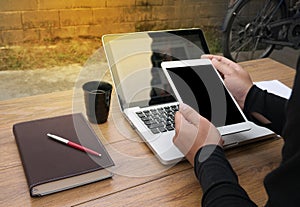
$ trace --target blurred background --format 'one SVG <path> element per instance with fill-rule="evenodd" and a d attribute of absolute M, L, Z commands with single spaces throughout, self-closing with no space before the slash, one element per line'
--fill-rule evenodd
<path fill-rule="evenodd" d="M 103 34 L 114 33 L 184 28 L 199 27 L 204 31 L 211 54 L 222 54 L 222 24 L 230 1 L 216 0 L 99 0 L 0 0 L 0 100 L 61 90 L 70 90 L 74 85 L 74 80 L 84 64 L 93 53 L 101 47 L 101 38 Z M 294 50 L 285 49 L 272 52 L 271 57 L 291 66 L 295 65 L 293 58 Z M 282 54 L 290 57 L 289 61 Z"/>

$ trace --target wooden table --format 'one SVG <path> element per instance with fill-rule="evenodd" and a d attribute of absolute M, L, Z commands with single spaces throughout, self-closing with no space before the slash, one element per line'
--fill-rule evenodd
<path fill-rule="evenodd" d="M 131 206 L 199 206 L 201 201 L 202 193 L 200 186 L 194 175 L 193 169 L 189 163 L 184 161 L 174 166 L 162 166 L 121 115 L 115 98 L 113 98 L 110 115 L 107 123 L 93 126 L 100 139 L 105 143 L 115 162 L 116 166 L 113 170 L 115 174 L 113 178 L 40 198 L 31 198 L 29 192 L 15 140 L 12 131 L 13 124 L 20 122 L 72 113 L 76 111 L 74 106 L 82 104 L 82 100 L 76 100 L 76 95 L 72 90 L 10 100 L 0 101 L 0 172 L 0 187 L 1 192 L 0 199 L 0 206 Z M 273 139 L 229 150 L 226 152 L 229 160 L 239 176 L 240 183 L 256 203 L 261 207 L 268 199 L 263 186 L 263 180 L 266 174 L 278 166 L 281 158 L 281 149 L 284 142 L 280 139 Z M 244 68 L 249 71 L 254 81 L 277 79 L 292 88 L 295 71 L 288 67 L 270 59 L 263 59 L 241 63 Z"/>

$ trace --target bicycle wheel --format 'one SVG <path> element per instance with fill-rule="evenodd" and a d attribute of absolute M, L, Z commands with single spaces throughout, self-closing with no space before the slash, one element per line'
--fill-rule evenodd
<path fill-rule="evenodd" d="M 243 0 L 236 8 L 229 20 L 227 30 L 223 34 L 223 52 L 224 56 L 232 60 L 237 62 L 261 58 L 266 57 L 271 53 L 275 46 L 263 42 L 265 40 L 269 38 L 272 31 L 269 30 L 268 25 L 269 23 L 285 17 L 286 13 L 285 11 L 285 7 L 280 0 Z"/>

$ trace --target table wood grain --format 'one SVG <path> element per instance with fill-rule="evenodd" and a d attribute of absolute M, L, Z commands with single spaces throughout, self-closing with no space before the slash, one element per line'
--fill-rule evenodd
<path fill-rule="evenodd" d="M 199 206 L 201 202 L 202 192 L 199 184 L 194 175 L 193 169 L 189 163 L 184 161 L 172 166 L 163 166 L 159 162 L 126 121 L 120 112 L 115 96 L 113 96 L 110 114 L 107 123 L 99 125 L 93 125 L 94 129 L 111 154 L 116 165 L 112 170 L 115 174 L 113 178 L 39 198 L 31 198 L 29 192 L 24 172 L 12 131 L 13 124 L 26 121 L 78 112 L 77 106 L 83 104 L 82 100 L 72 90 L 2 101 L 0 103 L 0 182 L 0 206 Z M 266 202 L 267 196 L 263 186 L 263 180 L 266 174 L 278 166 L 281 159 L 281 150 L 283 143 L 282 139 L 272 139 L 265 141 L 251 144 L 226 151 L 226 155 L 239 177 L 240 183 L 256 203 L 261 206 Z M 259 81 L 277 79 L 292 88 L 295 71 L 289 67 L 270 59 L 262 59 L 240 63 L 251 75 L 253 81 Z"/>

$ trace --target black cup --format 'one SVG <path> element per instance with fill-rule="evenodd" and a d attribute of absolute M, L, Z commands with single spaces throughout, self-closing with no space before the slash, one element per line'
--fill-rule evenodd
<path fill-rule="evenodd" d="M 100 124 L 106 122 L 108 117 L 110 104 L 112 88 L 112 84 L 102 81 L 92 81 L 84 84 L 83 87 L 85 104 L 86 112 L 88 119 L 90 122 Z"/>

